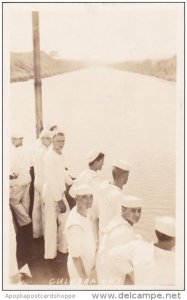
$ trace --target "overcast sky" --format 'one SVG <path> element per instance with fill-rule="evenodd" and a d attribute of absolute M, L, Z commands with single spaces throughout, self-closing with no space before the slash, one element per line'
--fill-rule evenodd
<path fill-rule="evenodd" d="M 117 6 L 116 4 L 112 5 L 83 5 L 78 8 L 74 5 L 68 7 L 63 4 L 56 10 L 46 11 L 40 9 L 40 27 L 41 49 L 48 52 L 52 50 L 58 51 L 59 55 L 65 58 L 84 59 L 117 60 L 137 59 L 170 57 L 176 53 L 177 14 L 176 10 L 171 8 L 171 4 L 166 8 L 162 9 L 162 5 L 159 6 L 146 4 L 143 8 L 141 4 L 130 6 L 125 4 Z M 32 51 L 32 33 L 31 12 L 27 10 L 19 10 L 17 5 L 17 11 L 10 11 L 10 41 L 11 51 Z"/>

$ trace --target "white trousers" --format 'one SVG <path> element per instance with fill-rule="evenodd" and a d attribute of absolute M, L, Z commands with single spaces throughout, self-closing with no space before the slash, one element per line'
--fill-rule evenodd
<path fill-rule="evenodd" d="M 16 216 L 17 221 L 20 227 L 28 224 L 31 223 L 31 219 L 29 215 L 30 199 L 29 192 L 30 184 L 27 185 L 21 186 L 15 185 L 17 186 L 11 186 L 10 189 L 10 194 L 9 198 L 10 204 Z"/>
<path fill-rule="evenodd" d="M 34 194 L 34 202 L 32 215 L 33 229 L 33 237 L 36 238 L 42 237 L 44 234 L 44 228 L 45 224 L 44 217 L 44 206 L 40 192 L 35 189 Z"/>
<path fill-rule="evenodd" d="M 13 276 L 18 273 L 18 265 L 16 255 L 17 244 L 16 241 L 16 235 L 13 223 L 12 215 L 10 211 L 9 214 L 9 272 L 10 276 Z"/>
<path fill-rule="evenodd" d="M 58 202 L 54 201 L 46 201 L 45 204 L 44 214 L 45 216 L 45 236 L 44 234 L 45 242 L 45 251 L 44 258 L 47 259 L 53 259 L 55 258 L 57 254 L 57 250 L 63 253 L 67 253 L 67 243 L 64 231 L 65 227 L 65 223 L 70 211 L 69 205 L 65 197 L 63 199 L 66 206 L 66 212 L 64 213 L 60 213 L 60 208 L 59 210 Z"/>

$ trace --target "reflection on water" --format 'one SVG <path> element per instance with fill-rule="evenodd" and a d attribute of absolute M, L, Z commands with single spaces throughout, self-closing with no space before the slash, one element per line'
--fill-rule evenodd
<path fill-rule="evenodd" d="M 65 153 L 68 166 L 74 176 L 86 166 L 85 157 L 90 148 L 97 148 L 106 153 L 105 165 L 103 171 L 107 178 L 111 177 L 110 172 L 112 160 L 117 158 L 129 161 L 132 165 L 132 170 L 130 174 L 128 183 L 124 190 L 125 193 L 141 197 L 145 200 L 141 220 L 137 227 L 140 232 L 148 239 L 153 239 L 153 227 L 154 217 L 158 215 L 175 213 L 175 91 L 175 83 L 137 74 L 102 68 L 90 68 L 90 69 L 73 72 L 43 80 L 42 90 L 43 96 L 43 106 L 44 124 L 51 123 L 61 124 L 64 128 L 66 133 L 66 142 Z M 34 101 L 34 94 L 33 81 L 11 84 L 11 126 L 16 129 L 22 128 L 25 135 L 25 144 L 33 145 L 35 132 Z"/>

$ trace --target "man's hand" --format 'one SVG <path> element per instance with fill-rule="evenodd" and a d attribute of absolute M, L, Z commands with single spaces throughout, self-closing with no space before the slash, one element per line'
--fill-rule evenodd
<path fill-rule="evenodd" d="M 65 213 L 66 211 L 66 207 L 64 202 L 62 198 L 59 202 L 58 200 L 58 204 L 60 209 L 60 213 Z"/>

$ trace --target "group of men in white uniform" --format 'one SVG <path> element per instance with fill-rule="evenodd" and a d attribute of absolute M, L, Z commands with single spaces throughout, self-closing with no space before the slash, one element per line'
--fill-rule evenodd
<path fill-rule="evenodd" d="M 44 236 L 45 246 L 44 259 L 55 259 L 58 250 L 63 253 L 68 253 L 68 261 L 67 265 L 70 278 L 70 284 L 74 285 L 91 284 L 113 284 L 117 285 L 126 284 L 141 284 L 146 285 L 175 284 L 174 275 L 174 253 L 173 249 L 175 242 L 175 223 L 173 217 L 165 216 L 159 218 L 155 226 L 157 240 L 153 245 L 147 242 L 135 232 L 133 225 L 139 221 L 143 204 L 142 200 L 133 196 L 126 196 L 122 190 L 128 179 L 131 166 L 126 161 L 118 160 L 112 164 L 112 175 L 113 179 L 111 183 L 103 178 L 100 172 L 104 163 L 104 153 L 94 150 L 90 152 L 87 158 L 88 168 L 79 174 L 74 181 L 68 172 L 62 151 L 65 143 L 65 133 L 58 126 L 52 130 L 42 130 L 34 153 L 35 189 L 34 205 L 31 219 L 28 214 L 29 204 L 28 188 L 30 183 L 29 170 L 29 161 L 25 154 L 22 142 L 23 136 L 16 134 L 12 135 L 10 182 L 10 206 L 16 217 L 19 226 L 24 226 L 32 222 L 34 239 Z M 71 186 L 69 193 L 75 200 L 76 204 L 71 211 L 65 195 L 66 185 Z"/>

